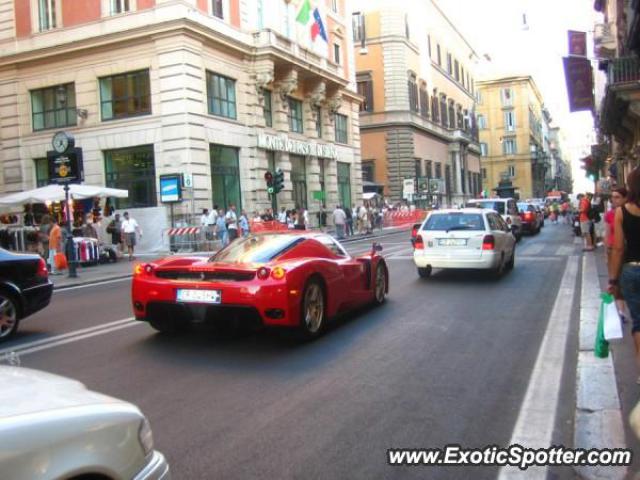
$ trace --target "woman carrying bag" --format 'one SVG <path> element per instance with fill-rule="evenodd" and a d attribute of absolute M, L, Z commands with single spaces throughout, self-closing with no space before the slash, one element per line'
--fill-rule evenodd
<path fill-rule="evenodd" d="M 621 290 L 632 319 L 632 332 L 635 348 L 637 365 L 640 366 L 640 169 L 636 168 L 627 176 L 627 196 L 626 203 L 616 209 L 614 219 L 614 240 L 609 265 L 609 282 L 608 292 L 618 298 Z M 636 381 L 640 385 L 640 376 Z"/>
<path fill-rule="evenodd" d="M 68 266 L 66 256 L 64 252 L 64 245 L 62 231 L 56 218 L 54 217 L 51 224 L 51 228 L 49 234 L 49 259 L 51 266 L 51 274 L 54 275 L 62 274 L 61 270 L 66 270 Z"/>

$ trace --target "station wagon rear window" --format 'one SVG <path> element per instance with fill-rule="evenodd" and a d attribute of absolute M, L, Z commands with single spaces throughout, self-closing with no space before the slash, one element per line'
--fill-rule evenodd
<path fill-rule="evenodd" d="M 485 231 L 485 226 L 482 214 L 472 214 L 452 212 L 454 213 L 442 214 L 432 214 L 428 219 L 423 230 L 432 231 L 470 230 L 476 230 Z"/>

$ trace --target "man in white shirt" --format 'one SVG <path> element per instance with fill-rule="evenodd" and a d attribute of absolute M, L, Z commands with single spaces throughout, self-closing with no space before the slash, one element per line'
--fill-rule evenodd
<path fill-rule="evenodd" d="M 285 207 L 281 207 L 281 211 L 278 215 L 278 222 L 282 224 L 286 224 L 287 222 L 287 213 Z"/>
<path fill-rule="evenodd" d="M 124 213 L 124 218 L 121 224 L 121 229 L 124 235 L 125 243 L 128 249 L 129 262 L 133 260 L 134 248 L 136 244 L 136 232 L 138 232 L 139 236 L 142 237 L 142 232 L 138 224 L 135 219 L 129 217 L 128 211 Z"/>
<path fill-rule="evenodd" d="M 231 204 L 230 207 L 225 216 L 225 222 L 227 226 L 229 241 L 230 243 L 238 237 L 238 222 L 237 215 L 235 211 L 236 209 L 235 205 Z"/>
<path fill-rule="evenodd" d="M 214 239 L 217 221 L 218 213 L 218 205 L 214 205 L 212 210 L 209 213 L 207 219 L 207 239 L 212 240 Z"/>
<path fill-rule="evenodd" d="M 336 228 L 336 234 L 338 239 L 344 239 L 344 230 L 346 222 L 346 214 L 342 208 L 338 204 L 333 212 L 333 218 L 334 224 Z"/>

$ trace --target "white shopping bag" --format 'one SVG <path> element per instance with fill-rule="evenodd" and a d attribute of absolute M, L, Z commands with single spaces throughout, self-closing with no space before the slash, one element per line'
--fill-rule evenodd
<path fill-rule="evenodd" d="M 604 336 L 607 341 L 619 340 L 623 338 L 623 334 L 620 317 L 616 306 L 615 301 L 604 305 L 604 317 L 603 326 Z"/>

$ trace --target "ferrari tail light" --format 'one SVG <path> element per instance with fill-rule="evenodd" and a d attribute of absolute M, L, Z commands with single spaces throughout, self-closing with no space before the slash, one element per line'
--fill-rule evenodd
<path fill-rule="evenodd" d="M 424 249 L 424 241 L 421 235 L 417 235 L 416 239 L 415 237 L 414 248 L 416 249 L 420 249 L 420 250 Z"/>
<path fill-rule="evenodd" d="M 263 280 L 265 280 L 269 278 L 270 272 L 269 268 L 265 267 L 262 267 L 257 270 L 257 275 L 258 279 Z"/>
<path fill-rule="evenodd" d="M 42 278 L 47 279 L 48 277 L 48 272 L 46 262 L 41 258 L 40 257 L 36 273 L 36 276 Z"/>
<path fill-rule="evenodd" d="M 153 275 L 153 274 L 155 270 L 155 266 L 151 264 L 136 264 L 134 268 L 134 275 L 138 276 L 143 275 Z"/>
<path fill-rule="evenodd" d="M 485 235 L 483 239 L 482 250 L 494 250 L 495 246 L 495 239 L 493 235 Z"/>
<path fill-rule="evenodd" d="M 279 280 L 283 279 L 285 276 L 285 270 L 281 267 L 278 266 L 273 269 L 271 273 L 272 278 Z"/>

